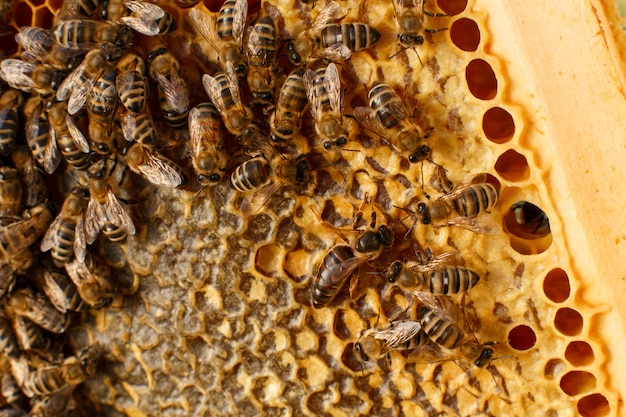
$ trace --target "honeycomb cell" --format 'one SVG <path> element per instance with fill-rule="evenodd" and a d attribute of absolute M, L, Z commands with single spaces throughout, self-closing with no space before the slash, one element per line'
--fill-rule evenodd
<path fill-rule="evenodd" d="M 596 377 L 591 373 L 584 371 L 570 371 L 561 378 L 560 385 L 561 389 L 567 394 L 572 396 L 577 395 L 591 391 L 596 388 Z"/>
<path fill-rule="evenodd" d="M 281 270 L 280 260 L 283 258 L 281 248 L 276 244 L 270 244 L 259 247 L 257 250 L 255 258 L 255 269 L 260 273 L 266 276 L 270 276 L 270 274 L 276 273 Z"/>
<path fill-rule="evenodd" d="M 515 132 L 515 123 L 511 114 L 505 110 L 499 107 L 493 107 L 486 111 L 483 117 L 482 127 L 483 131 L 488 139 L 495 143 L 501 144 L 510 140 L 513 136 Z"/>
<path fill-rule="evenodd" d="M 481 100 L 491 100 L 496 96 L 497 90 L 497 81 L 494 70 L 492 68 L 487 62 L 481 59 L 475 59 L 468 64 L 466 68 L 466 79 L 468 87 L 472 95 Z"/>
<path fill-rule="evenodd" d="M 54 16 L 47 8 L 43 7 L 35 11 L 35 25 L 41 27 L 47 28 L 51 27 L 53 22 Z"/>
<path fill-rule="evenodd" d="M 582 398 L 578 401 L 577 408 L 581 416 L 586 417 L 601 417 L 609 415 L 611 409 L 608 401 L 604 395 L 597 393 L 595 393 Z"/>
<path fill-rule="evenodd" d="M 516 182 L 526 180 L 530 174 L 530 169 L 526 157 L 512 149 L 509 149 L 501 155 L 496 162 L 495 169 L 502 178 L 509 181 Z"/>
<path fill-rule="evenodd" d="M 556 303 L 564 302 L 570 295 L 570 290 L 569 278 L 566 272 L 560 268 L 556 268 L 550 271 L 549 271 L 544 280 L 543 286 L 544 294 L 552 301 Z"/>
<path fill-rule="evenodd" d="M 448 15 L 455 15 L 460 13 L 464 11 L 467 6 L 467 0 L 438 0 L 437 4 L 441 10 L 445 12 Z"/>
<path fill-rule="evenodd" d="M 474 51 L 478 48 L 480 41 L 480 31 L 476 22 L 467 18 L 461 18 L 454 22 L 450 28 L 450 36 L 453 43 L 461 50 L 470 52 Z"/>
<path fill-rule="evenodd" d="M 544 376 L 550 379 L 555 379 L 565 368 L 565 363 L 560 359 L 554 358 L 547 361 L 544 369 Z"/>
<path fill-rule="evenodd" d="M 566 349 L 565 353 L 565 357 L 572 365 L 577 366 L 586 366 L 592 364 L 595 359 L 595 356 L 592 348 L 587 342 L 581 341 L 575 341 L 570 343 Z"/>
<path fill-rule="evenodd" d="M 519 325 L 511 330 L 509 333 L 508 338 L 509 345 L 513 348 L 517 350 L 527 350 L 534 346 L 537 340 L 536 335 L 534 331 L 531 327 L 524 325 Z"/>
<path fill-rule="evenodd" d="M 15 5 L 15 22 L 18 27 L 34 25 L 33 20 L 33 12 L 31 8 L 26 2 L 20 2 Z"/>
<path fill-rule="evenodd" d="M 574 309 L 568 308 L 562 308 L 557 311 L 554 321 L 555 326 L 558 331 L 565 335 L 570 336 L 574 336 L 580 334 L 583 326 L 583 319 L 580 313 Z"/>
<path fill-rule="evenodd" d="M 549 219 L 543 210 L 537 206 L 527 201 L 522 200 L 513 204 L 505 215 L 503 219 L 508 232 L 523 239 L 533 240 L 543 238 L 551 234 L 550 224 Z"/>

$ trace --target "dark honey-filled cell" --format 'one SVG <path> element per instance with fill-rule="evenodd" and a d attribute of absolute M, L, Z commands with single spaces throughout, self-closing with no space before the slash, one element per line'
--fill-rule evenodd
<path fill-rule="evenodd" d="M 448 15 L 455 15 L 460 13 L 464 11 L 467 6 L 467 0 L 440 0 L 436 2 L 440 9 Z"/>
<path fill-rule="evenodd" d="M 558 331 L 565 335 L 570 336 L 574 336 L 580 334 L 583 326 L 583 319 L 580 313 L 574 309 L 568 308 L 562 308 L 557 311 L 554 321 L 555 326 Z"/>
<path fill-rule="evenodd" d="M 531 327 L 524 325 L 520 325 L 510 330 L 508 337 L 509 345 L 513 348 L 517 350 L 527 350 L 533 347 L 536 343 L 537 339 L 536 335 L 534 331 Z"/>
<path fill-rule="evenodd" d="M 461 50 L 470 52 L 474 51 L 478 48 L 480 41 L 480 31 L 476 22 L 467 18 L 461 18 L 454 22 L 450 28 L 450 37 L 453 43 Z"/>
<path fill-rule="evenodd" d="M 49 9 L 45 7 L 41 7 L 35 11 L 34 16 L 34 25 L 39 27 L 46 28 L 50 28 L 53 22 L 54 16 Z"/>
<path fill-rule="evenodd" d="M 510 209 L 505 215 L 503 220 L 508 232 L 520 238 L 531 240 L 542 238 L 552 233 L 551 232 L 549 219 L 543 210 L 537 206 L 525 200 L 520 200 L 511 205 Z"/>
<path fill-rule="evenodd" d="M 575 341 L 570 343 L 566 349 L 565 353 L 565 357 L 572 365 L 577 366 L 586 366 L 592 364 L 595 358 L 594 352 L 590 345 L 586 342 L 582 341 Z"/>
<path fill-rule="evenodd" d="M 21 2 L 15 5 L 14 13 L 16 26 L 18 27 L 34 25 L 33 18 L 33 12 L 31 7 L 27 3 Z M 4 50 L 4 44 L 3 47 Z"/>
<path fill-rule="evenodd" d="M 496 172 L 503 178 L 509 181 L 516 182 L 526 180 L 530 174 L 530 169 L 525 156 L 512 149 L 509 149 L 501 155 L 496 162 L 495 167 Z"/>
<path fill-rule="evenodd" d="M 489 100 L 495 98 L 497 91 L 497 80 L 493 69 L 487 62 L 481 59 L 475 59 L 468 64 L 466 68 L 466 79 L 468 87 L 472 95 L 481 100 Z"/>
<path fill-rule="evenodd" d="M 552 301 L 556 303 L 564 302 L 569 297 L 571 289 L 568 276 L 566 272 L 559 268 L 555 268 L 546 275 L 543 285 L 544 294 Z"/>
<path fill-rule="evenodd" d="M 584 371 L 570 371 L 562 377 L 559 385 L 565 393 L 572 396 L 577 395 L 591 391 L 595 389 L 597 384 L 596 377 L 591 373 Z"/>
<path fill-rule="evenodd" d="M 608 401 L 604 395 L 597 393 L 595 393 L 582 398 L 578 401 L 577 408 L 581 416 L 586 417 L 601 417 L 609 415 L 611 409 Z"/>
<path fill-rule="evenodd" d="M 482 127 L 485 134 L 488 139 L 495 143 L 501 144 L 510 140 L 513 136 L 515 132 L 515 124 L 512 115 L 505 110 L 499 107 L 493 107 L 486 111 L 483 117 Z"/>

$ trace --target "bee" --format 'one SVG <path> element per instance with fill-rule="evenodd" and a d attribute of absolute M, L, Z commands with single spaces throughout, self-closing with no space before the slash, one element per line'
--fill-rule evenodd
<path fill-rule="evenodd" d="M 27 396 L 32 397 L 38 395 L 47 395 L 52 394 L 61 390 L 67 386 L 75 386 L 83 382 L 94 375 L 100 358 L 102 353 L 102 350 L 99 345 L 92 345 L 87 349 L 78 357 L 73 356 L 65 359 L 61 364 L 36 369 L 32 371 L 28 369 L 27 361 L 23 363 L 21 367 L 26 367 L 25 377 L 21 385 L 24 392 Z"/>
<path fill-rule="evenodd" d="M 61 155 L 58 150 L 56 140 L 54 140 L 54 134 L 50 133 L 50 125 L 47 114 L 44 110 L 44 105 L 39 96 L 33 96 L 27 100 L 24 107 L 26 136 L 27 142 L 34 158 L 41 167 L 49 174 L 53 173 L 57 168 L 61 161 Z"/>
<path fill-rule="evenodd" d="M 31 321 L 18 314 L 12 318 L 14 334 L 15 334 L 17 342 L 21 350 L 37 352 L 41 353 L 45 355 L 50 349 L 52 346 L 52 340 L 44 334 L 40 327 Z"/>
<path fill-rule="evenodd" d="M 21 219 L 22 209 L 22 205 L 23 189 L 19 171 L 15 168 L 5 166 L 0 168 L 0 226 L 5 226 Z"/>
<path fill-rule="evenodd" d="M 76 259 L 64 265 L 69 277 L 76 287 L 81 299 L 93 308 L 98 309 L 111 304 L 117 291 L 117 288 L 111 277 L 111 272 L 110 268 L 103 259 L 88 253 L 85 258 L 84 262 Z"/>
<path fill-rule="evenodd" d="M 123 0 L 123 4 L 131 11 L 131 15 L 121 17 L 120 21 L 136 31 L 147 36 L 153 36 L 170 32 L 176 29 L 176 23 L 173 17 L 167 12 L 157 5 L 145 1 L 135 0 Z"/>
<path fill-rule="evenodd" d="M 191 109 L 188 120 L 192 151 L 192 163 L 199 183 L 204 186 L 217 183 L 221 181 L 225 173 L 228 160 L 228 156 L 224 150 L 224 140 L 220 131 L 220 116 L 214 105 L 210 102 L 204 102 Z"/>
<path fill-rule="evenodd" d="M 141 175 L 153 184 L 173 187 L 177 187 L 185 183 L 185 177 L 181 168 L 172 161 L 161 155 L 155 153 L 141 143 L 133 143 L 126 152 L 126 162 L 131 170 Z"/>
<path fill-rule="evenodd" d="M 418 253 L 418 262 L 406 262 L 394 261 L 390 266 L 387 278 L 390 283 L 396 283 L 405 289 L 418 289 L 427 291 L 435 295 L 447 295 L 458 294 L 466 291 L 475 286 L 481 278 L 475 271 L 465 267 L 457 266 L 452 264 L 455 254 L 448 252 L 435 256 L 428 249 L 426 260 L 422 259 L 421 253 Z"/>
<path fill-rule="evenodd" d="M 87 101 L 87 110 L 90 122 L 93 119 L 103 125 L 109 126 L 117 104 L 118 96 L 116 85 L 117 72 L 117 68 L 112 68 L 104 73 L 98 78 L 94 84 Z"/>
<path fill-rule="evenodd" d="M 348 133 L 343 124 L 341 105 L 341 94 L 339 73 L 334 63 L 330 63 L 326 69 L 322 67 L 317 69 L 316 71 L 308 70 L 304 74 L 303 78 L 308 98 L 311 105 L 311 111 L 315 124 L 316 133 L 322 141 L 325 150 L 331 150 L 335 147 L 343 147 L 347 142 Z"/>
<path fill-rule="evenodd" d="M 62 21 L 53 27 L 51 31 L 54 37 L 59 44 L 69 48 L 77 49 L 83 51 L 88 51 L 93 49 L 104 43 L 110 43 L 120 48 L 126 48 L 132 45 L 133 33 L 129 27 L 125 25 L 117 23 L 83 19 L 73 19 Z"/>
<path fill-rule="evenodd" d="M 549 219 L 543 210 L 531 203 L 526 201 L 519 201 L 511 206 L 511 211 L 513 212 L 515 221 L 520 229 L 515 231 L 518 236 L 530 239 L 537 239 L 545 236 L 551 233 Z"/>
<path fill-rule="evenodd" d="M 32 321 L 42 328 L 56 334 L 62 333 L 66 330 L 70 323 L 70 317 L 66 314 L 61 313 L 52 305 L 44 294 L 36 293 L 28 287 L 14 291 L 8 301 L 8 305 L 13 312 L 17 315 L 22 316 Z"/>
<path fill-rule="evenodd" d="M 417 204 L 417 213 L 423 224 L 446 225 L 458 226 L 477 233 L 492 234 L 498 230 L 497 224 L 488 216 L 484 216 L 488 210 L 494 206 L 498 198 L 498 190 L 489 183 L 472 183 L 457 186 L 449 193 L 443 195 L 436 200 L 428 204 L 421 202 Z"/>
<path fill-rule="evenodd" d="M 140 143 L 147 146 L 152 146 L 156 145 L 156 134 L 151 115 L 148 110 L 134 115 L 131 111 L 122 116 L 122 131 L 124 136 L 127 141 Z"/>
<path fill-rule="evenodd" d="M 187 118 L 189 106 L 189 92 L 185 82 L 181 75 L 181 71 L 180 64 L 167 48 L 158 45 L 148 55 L 149 71 L 150 75 L 158 84 L 159 101 L 163 117 L 172 128 L 181 128 L 187 124 Z"/>
<path fill-rule="evenodd" d="M 419 320 L 423 330 L 434 343 L 448 350 L 456 350 L 460 357 L 470 361 L 478 367 L 483 367 L 488 364 L 495 352 L 492 346 L 496 343 L 490 342 L 481 344 L 469 335 L 469 330 L 461 309 L 450 301 L 443 298 L 436 298 L 430 294 L 419 291 L 412 292 L 422 305 L 419 310 Z M 439 353 L 439 354 L 450 359 L 456 358 L 455 352 Z"/>
<path fill-rule="evenodd" d="M 301 116 L 308 102 L 307 95 L 303 79 L 304 69 L 301 68 L 294 71 L 287 77 L 280 90 L 277 100 L 276 111 L 271 115 L 270 122 L 270 138 L 274 141 L 290 141 L 300 129 L 301 123 Z"/>
<path fill-rule="evenodd" d="M 79 294 L 75 285 L 66 275 L 59 270 L 53 268 L 49 265 L 38 265 L 30 276 L 29 276 L 46 295 L 51 303 L 59 312 L 64 313 L 68 311 L 84 311 L 86 306 Z"/>
<path fill-rule="evenodd" d="M 420 162 L 429 157 L 432 149 L 423 142 L 427 136 L 420 128 L 412 123 L 409 118 L 403 102 L 398 95 L 389 85 L 379 82 L 375 82 L 369 92 L 368 97 L 370 107 L 355 107 L 354 112 L 355 118 L 365 127 L 384 138 L 398 151 L 403 154 L 407 153 L 409 161 L 413 163 Z"/>
<path fill-rule="evenodd" d="M 65 0 L 62 4 L 55 17 L 57 21 L 65 20 L 78 17 L 79 16 L 90 17 L 94 17 L 101 5 L 101 0 Z"/>
<path fill-rule="evenodd" d="M 18 257 L 22 254 L 45 233 L 53 218 L 53 215 L 49 204 L 43 203 L 27 210 L 26 210 L 22 220 L 7 225 L 0 228 L 0 253 L 6 258 Z"/>
<path fill-rule="evenodd" d="M 17 384 L 12 374 L 11 373 L 10 360 L 4 359 L 2 361 L 2 375 L 0 378 L 0 384 L 1 388 L 0 393 L 5 402 L 4 406 L 9 405 L 15 406 L 18 404 L 22 404 L 24 400 L 24 396 L 20 388 Z M 4 407 L 2 411 L 4 414 L 1 415 L 4 417 L 12 417 L 10 416 L 18 417 L 26 415 L 25 412 L 16 408 L 10 408 Z"/>
<path fill-rule="evenodd" d="M 300 155 L 296 158 L 288 158 L 278 152 L 273 147 L 260 145 L 265 154 L 259 154 L 238 166 L 231 175 L 231 184 L 237 191 L 245 193 L 254 192 L 251 198 L 250 207 L 244 206 L 243 211 L 249 210 L 253 213 L 259 209 L 278 191 L 282 188 L 289 185 L 299 185 L 309 178 L 310 166 L 307 160 L 307 155 Z"/>
<path fill-rule="evenodd" d="M 56 102 L 49 107 L 47 113 L 50 124 L 50 140 L 55 141 L 61 154 L 70 165 L 78 169 L 85 169 L 88 167 L 90 154 L 89 149 L 89 144 L 86 138 L 75 124 L 71 117 L 67 112 L 67 104 L 64 102 Z"/>
<path fill-rule="evenodd" d="M 25 92 L 32 92 L 45 96 L 54 93 L 60 86 L 66 75 L 65 71 L 58 70 L 51 66 L 46 64 L 36 64 L 24 61 L 20 59 L 5 59 L 0 62 L 0 78 L 4 79 L 10 86 Z"/>
<path fill-rule="evenodd" d="M 19 348 L 14 334 L 12 330 L 12 324 L 10 318 L 7 316 L 4 308 L 0 308 L 0 353 L 4 356 L 11 359 L 16 359 L 19 355 Z"/>
<path fill-rule="evenodd" d="M 46 64 L 51 66 L 58 70 L 64 71 L 71 69 L 80 63 L 82 52 L 58 44 L 50 31 L 38 27 L 30 26 L 20 27 L 19 33 L 15 37 L 17 42 L 22 48 L 21 56 L 23 60 L 32 63 Z M 63 3 L 70 4 L 70 0 Z"/>
<path fill-rule="evenodd" d="M 377 30 L 368 25 L 360 23 L 330 23 L 337 20 L 337 14 L 340 9 L 339 2 L 333 1 L 326 4 L 308 28 L 297 37 L 294 43 L 293 50 L 299 56 L 290 58 L 294 64 L 304 59 L 313 59 L 322 58 L 334 61 L 341 61 L 349 59 L 351 54 L 371 47 L 379 40 L 380 34 Z"/>
<path fill-rule="evenodd" d="M 18 126 L 18 110 L 22 105 L 24 101 L 22 93 L 16 89 L 8 88 L 0 97 L 0 154 L 7 155 L 11 153 L 16 141 L 18 133 L 17 124 Z"/>
<path fill-rule="evenodd" d="M 47 188 L 42 175 L 35 165 L 32 154 L 26 145 L 17 145 L 12 152 L 13 163 L 20 173 L 24 192 L 24 205 L 29 208 L 40 204 L 47 199 Z"/>
<path fill-rule="evenodd" d="M 226 0 L 220 10 L 215 23 L 212 16 L 205 11 L 196 8 L 190 9 L 189 14 L 190 22 L 196 32 L 200 34 L 211 46 L 218 53 L 220 64 L 225 71 L 227 63 L 232 63 L 237 77 L 242 78 L 246 75 L 247 67 L 245 57 L 243 53 L 243 36 L 247 18 L 248 4 L 247 0 Z"/>
<path fill-rule="evenodd" d="M 117 64 L 118 72 L 116 83 L 117 89 L 121 103 L 127 110 L 136 114 L 140 112 L 145 106 L 147 99 L 148 84 L 145 77 L 146 71 L 145 61 L 138 55 L 132 52 L 128 52 L 120 58 Z"/>
<path fill-rule="evenodd" d="M 388 250 L 393 244 L 394 238 L 392 230 L 385 224 L 381 225 L 376 229 L 376 216 L 372 214 L 372 220 L 370 224 L 370 230 L 362 231 L 352 244 L 348 246 L 349 241 L 340 231 L 336 230 L 345 243 L 336 245 L 326 254 L 313 281 L 312 295 L 313 307 L 318 308 L 326 306 L 332 301 L 351 274 L 362 265 L 379 257 L 383 250 Z"/>
<path fill-rule="evenodd" d="M 431 12 L 424 10 L 425 0 L 394 0 L 394 4 L 396 15 L 397 36 L 400 44 L 403 48 L 414 48 L 424 43 L 423 32 L 434 33 L 444 29 L 435 30 L 431 29 L 424 28 L 424 16 L 437 17 L 447 16 L 444 14 Z"/>
<path fill-rule="evenodd" d="M 257 137 L 258 131 L 256 127 L 252 122 L 255 118 L 251 108 L 242 104 L 237 78 L 232 62 L 226 62 L 226 73 L 218 73 L 213 77 L 204 73 L 202 80 L 204 88 L 208 95 L 220 114 L 228 131 L 232 134 L 238 137 L 240 142 L 248 143 Z"/>
<path fill-rule="evenodd" d="M 413 350 L 422 346 L 428 341 L 428 336 L 422 329 L 420 322 L 412 320 L 392 321 L 387 328 L 379 329 L 369 329 L 363 332 L 354 347 L 357 352 L 361 357 L 363 361 L 369 361 L 369 357 L 379 358 L 392 351 L 402 351 Z"/>
<path fill-rule="evenodd" d="M 277 71 L 276 64 L 277 37 L 274 21 L 271 16 L 265 16 L 252 27 L 248 36 L 247 53 L 249 67 L 247 77 L 252 99 L 252 104 L 263 106 L 263 113 L 268 115 L 273 109 L 275 82 L 275 75 Z"/>
<path fill-rule="evenodd" d="M 67 196 L 59 213 L 49 227 L 41 242 L 40 246 L 41 252 L 46 252 L 50 250 L 56 266 L 61 266 L 69 261 L 74 254 L 79 260 L 83 261 L 86 253 L 86 241 L 84 227 L 84 212 L 89 200 L 89 195 L 88 190 L 81 188 L 74 188 L 71 193 Z"/>

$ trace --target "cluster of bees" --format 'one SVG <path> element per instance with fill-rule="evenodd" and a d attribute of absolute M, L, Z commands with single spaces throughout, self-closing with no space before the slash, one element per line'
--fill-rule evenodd
<path fill-rule="evenodd" d="M 24 394 L 31 399 L 32 415 L 61 415 L 68 406 L 73 388 L 94 373 L 103 349 L 95 344 L 64 358 L 65 352 L 50 353 L 53 340 L 49 334 L 62 334 L 72 322 L 70 313 L 108 306 L 121 289 L 106 259 L 89 247 L 103 241 L 122 242 L 136 230 L 127 205 L 134 198 L 127 168 L 151 184 L 167 187 L 210 186 L 221 183 L 229 172 L 232 188 L 245 195 L 241 208 L 246 215 L 257 212 L 281 189 L 310 182 L 319 163 L 295 140 L 310 107 L 315 134 L 315 147 L 327 156 L 340 153 L 351 137 L 342 110 L 342 81 L 336 63 L 373 46 L 380 38 L 379 31 L 364 23 L 342 21 L 338 1 L 317 4 L 317 15 L 303 33 L 289 34 L 278 9 L 266 1 L 256 22 L 248 27 L 248 3 L 244 0 L 226 0 L 217 14 L 195 6 L 198 1 L 178 1 L 180 7 L 189 7 L 188 22 L 219 58 L 217 72 L 201 75 L 205 98 L 193 108 L 194 92 L 190 91 L 180 63 L 161 40 L 176 29 L 177 23 L 165 9 L 143 0 L 66 0 L 50 30 L 24 26 L 16 36 L 22 56 L 0 62 L 1 93 L 0 100 L 0 234 L 2 306 L 0 310 L 3 378 L 2 391 L 9 409 L 25 409 Z M 446 297 L 465 292 L 478 283 L 480 274 L 461 265 L 455 253 L 416 252 L 415 260 L 398 260 L 384 268 L 386 280 L 413 294 L 418 309 L 415 317 L 365 331 L 354 346 L 362 359 L 380 358 L 392 350 L 416 350 L 422 355 L 441 358 L 448 352 L 460 353 L 478 366 L 484 366 L 494 353 L 490 343 L 482 344 L 474 340 L 461 308 Z M 390 85 L 377 80 L 368 87 L 368 105 L 354 108 L 353 116 L 371 136 L 382 138 L 396 153 L 411 163 L 433 163 L 428 138 L 431 131 L 414 123 L 400 95 Z M 385 224 L 377 226 L 374 214 L 368 231 L 356 227 L 350 232 L 331 226 L 343 241 L 326 254 L 312 282 L 312 305 L 317 308 L 326 307 L 358 268 L 371 263 L 397 243 L 396 232 Z M 436 167 L 442 197 L 417 204 L 409 215 L 423 225 L 463 227 L 482 234 L 498 230 L 485 218 L 499 197 L 497 188 L 486 181 L 455 186 L 448 180 L 442 167 Z M 404 49 L 422 46 L 425 33 L 438 31 L 424 27 L 424 16 L 445 16 L 425 10 L 421 0 L 394 0 L 399 44 Z M 157 111 L 177 140 L 166 141 L 159 133 L 152 114 Z M 55 204 L 59 196 L 47 195 L 47 181 L 57 181 L 66 194 L 59 210 Z M 175 162 L 175 149 L 189 153 L 191 167 Z M 158 106 L 149 97 L 156 87 Z M 285 65 L 293 69 L 289 74 L 280 74 Z"/>

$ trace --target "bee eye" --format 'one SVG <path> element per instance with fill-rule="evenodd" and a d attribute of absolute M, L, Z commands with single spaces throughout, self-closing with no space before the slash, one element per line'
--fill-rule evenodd
<path fill-rule="evenodd" d="M 270 93 L 262 93 L 260 98 L 266 101 L 273 101 L 273 95 Z"/>
<path fill-rule="evenodd" d="M 240 64 L 235 67 L 235 72 L 240 75 L 245 73 L 246 71 L 246 65 L 242 64 Z"/>
<path fill-rule="evenodd" d="M 325 142 L 323 145 L 324 149 L 327 150 L 331 150 L 333 146 L 333 143 L 331 142 Z"/>
<path fill-rule="evenodd" d="M 96 147 L 100 154 L 101 153 L 108 153 L 110 152 L 110 148 L 106 144 L 102 143 L 98 143 Z"/>
<path fill-rule="evenodd" d="M 344 137 L 342 137 L 336 140 L 336 145 L 339 146 L 343 146 L 347 144 L 347 139 Z"/>
<path fill-rule="evenodd" d="M 209 180 L 212 182 L 216 183 L 220 181 L 221 180 L 221 176 L 218 174 L 212 174 L 209 176 Z"/>

